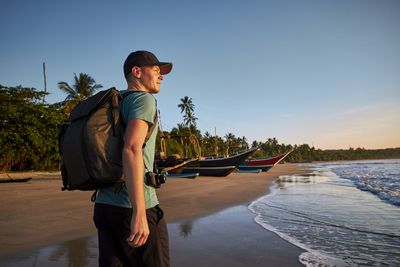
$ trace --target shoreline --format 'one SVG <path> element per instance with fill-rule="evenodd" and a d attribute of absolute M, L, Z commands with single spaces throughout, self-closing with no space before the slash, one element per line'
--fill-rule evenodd
<path fill-rule="evenodd" d="M 0 188 L 1 193 L 0 237 L 2 241 L 0 245 L 0 257 L 27 251 L 32 251 L 41 247 L 96 235 L 96 230 L 92 221 L 93 205 L 90 201 L 92 192 L 75 191 L 71 192 L 61 192 L 61 180 L 40 178 L 49 178 L 48 174 L 25 184 L 3 184 Z M 266 173 L 252 174 L 234 173 L 226 177 L 199 177 L 195 179 L 186 179 L 172 178 L 158 191 L 161 207 L 165 210 L 167 223 L 170 225 L 192 221 L 214 215 L 233 207 L 247 205 L 261 196 L 267 194 L 274 179 L 281 175 L 300 174 L 308 171 L 302 166 L 295 164 L 279 164 Z M 253 221 L 251 222 L 257 228 L 257 224 Z"/>
<path fill-rule="evenodd" d="M 178 222 L 186 219 L 203 217 L 234 206 L 244 204 L 249 204 L 260 197 L 268 193 L 273 182 L 277 177 L 282 175 L 299 174 L 305 173 L 310 171 L 306 167 L 295 164 L 278 164 L 267 172 L 257 173 L 232 173 L 228 176 L 224 177 L 212 177 L 202 176 L 192 179 L 170 178 L 157 192 L 159 199 L 161 208 L 165 210 L 167 222 L 170 223 Z"/>

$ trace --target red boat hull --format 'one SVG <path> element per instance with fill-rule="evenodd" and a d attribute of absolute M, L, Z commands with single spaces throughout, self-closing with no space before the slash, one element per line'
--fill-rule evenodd
<path fill-rule="evenodd" d="M 277 164 L 287 156 L 291 151 L 290 151 L 283 154 L 273 157 L 265 159 L 261 159 L 247 160 L 245 161 L 245 165 L 250 166 L 256 166 L 267 165 L 271 165 L 273 166 Z"/>

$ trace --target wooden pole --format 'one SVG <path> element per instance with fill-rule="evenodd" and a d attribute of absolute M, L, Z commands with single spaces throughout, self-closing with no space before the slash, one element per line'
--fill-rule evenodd
<path fill-rule="evenodd" d="M 215 126 L 214 133 L 215 134 L 214 141 L 214 153 L 216 156 L 217 158 L 219 153 L 218 147 L 217 140 L 216 128 Z"/>
<path fill-rule="evenodd" d="M 159 109 L 156 110 L 156 111 L 158 114 L 158 129 L 160 133 L 160 158 L 165 158 L 167 154 L 166 148 L 166 144 L 164 136 L 163 129 L 161 121 L 161 114 Z"/>
<path fill-rule="evenodd" d="M 45 62 L 43 62 L 43 68 L 44 84 L 44 91 L 46 94 L 47 90 L 47 86 L 46 75 Z M 43 103 L 45 103 L 45 94 L 43 98 Z"/>

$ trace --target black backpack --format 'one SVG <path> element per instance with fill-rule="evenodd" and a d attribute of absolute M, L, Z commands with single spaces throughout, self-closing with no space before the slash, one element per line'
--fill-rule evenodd
<path fill-rule="evenodd" d="M 124 143 L 124 137 L 125 125 L 120 117 L 119 106 L 123 98 L 132 93 L 141 91 L 130 90 L 122 95 L 115 87 L 101 91 L 79 103 L 72 111 L 68 121 L 61 126 L 59 130 L 59 149 L 61 156 L 61 173 L 63 184 L 62 190 L 95 190 L 124 182 L 122 164 L 122 151 Z M 153 125 L 149 130 L 146 137 L 145 144 L 156 127 L 157 116 L 157 112 L 156 112 Z"/>

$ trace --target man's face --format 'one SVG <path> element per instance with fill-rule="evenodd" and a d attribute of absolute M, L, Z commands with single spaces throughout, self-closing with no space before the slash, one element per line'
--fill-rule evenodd
<path fill-rule="evenodd" d="M 163 77 L 160 73 L 160 69 L 159 66 L 146 66 L 139 68 L 141 69 L 141 73 L 140 80 L 142 84 L 147 90 L 150 93 L 158 93 L 160 90 L 160 84 L 162 79 L 163 81 Z"/>

